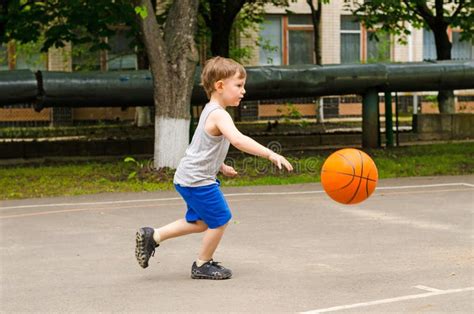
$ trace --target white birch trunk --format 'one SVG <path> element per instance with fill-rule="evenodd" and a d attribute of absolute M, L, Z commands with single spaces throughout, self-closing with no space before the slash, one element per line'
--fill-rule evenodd
<path fill-rule="evenodd" d="M 154 168 L 159 169 L 165 167 L 176 169 L 181 158 L 183 157 L 189 142 L 189 132 L 190 120 L 186 119 L 176 119 L 160 116 L 155 116 L 155 135 L 154 158 Z"/>
<path fill-rule="evenodd" d="M 165 167 L 176 168 L 185 151 L 189 141 L 190 103 L 196 65 L 199 59 L 198 52 L 195 45 L 194 36 L 197 26 L 198 0 L 177 0 L 173 1 L 167 15 L 166 22 L 163 27 L 159 26 L 156 19 L 155 11 L 150 0 L 134 0 L 135 5 L 146 9 L 148 15 L 140 21 L 142 34 L 153 78 L 155 114 L 155 131 L 154 164 L 156 170 Z"/>

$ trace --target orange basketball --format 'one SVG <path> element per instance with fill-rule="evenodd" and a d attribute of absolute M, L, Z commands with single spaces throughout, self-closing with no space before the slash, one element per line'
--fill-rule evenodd
<path fill-rule="evenodd" d="M 378 178 L 378 172 L 374 161 L 365 153 L 357 149 L 348 148 L 336 151 L 327 158 L 323 165 L 321 173 L 321 183 L 326 193 L 334 200 L 340 203 L 347 204 L 354 204 L 362 202 L 370 196 L 374 191 L 376 187 Z"/>

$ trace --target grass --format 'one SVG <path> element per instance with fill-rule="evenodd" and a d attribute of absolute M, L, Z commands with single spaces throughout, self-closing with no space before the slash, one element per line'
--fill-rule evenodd
<path fill-rule="evenodd" d="M 126 163 L 122 160 L 103 162 L 68 162 L 54 163 L 48 162 L 36 165 L 18 166 L 11 166 L 0 168 L 0 199 L 14 199 L 77 195 L 110 192 L 131 192 L 165 190 L 173 189 L 172 181 L 173 171 L 168 169 L 157 171 L 151 169 L 149 160 L 140 160 L 136 163 L 130 162 Z M 474 174 L 474 143 L 450 143 L 371 150 L 367 151 L 377 164 L 380 178 L 419 176 L 456 175 Z M 268 161 L 242 155 L 237 157 L 228 158 L 227 163 L 232 164 L 240 174 L 235 178 L 225 178 L 220 176 L 223 186 L 269 185 L 319 182 L 320 178 L 319 172 L 325 159 L 331 152 L 327 151 L 317 151 L 288 157 L 296 169 L 293 173 L 281 172 L 271 165 Z"/>

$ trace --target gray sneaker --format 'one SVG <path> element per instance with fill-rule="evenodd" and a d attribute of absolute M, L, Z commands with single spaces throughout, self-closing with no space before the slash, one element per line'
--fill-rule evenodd
<path fill-rule="evenodd" d="M 149 259 L 153 256 L 155 252 L 155 248 L 159 246 L 153 239 L 154 229 L 149 227 L 143 227 L 138 230 L 136 234 L 136 244 L 135 255 L 137 260 L 139 264 L 142 268 L 147 268 Z"/>
<path fill-rule="evenodd" d="M 222 266 L 217 262 L 210 260 L 204 264 L 200 267 L 197 266 L 196 262 L 193 263 L 191 273 L 191 279 L 206 279 L 219 280 L 228 279 L 232 277 L 232 271 Z"/>

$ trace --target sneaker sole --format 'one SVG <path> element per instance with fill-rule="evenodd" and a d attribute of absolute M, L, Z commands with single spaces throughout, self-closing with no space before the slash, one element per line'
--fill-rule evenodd
<path fill-rule="evenodd" d="M 231 275 L 224 277 L 219 277 L 203 275 L 199 275 L 191 274 L 191 278 L 194 279 L 200 279 L 217 280 L 224 280 L 229 279 L 233 276 Z"/>
<path fill-rule="evenodd" d="M 148 266 L 148 261 L 145 248 L 145 233 L 143 229 L 139 229 L 136 234 L 136 241 L 135 256 L 137 260 L 139 265 L 143 268 L 147 268 Z"/>

